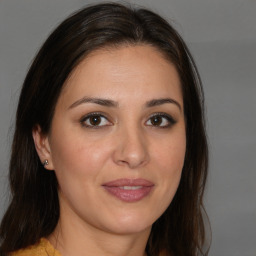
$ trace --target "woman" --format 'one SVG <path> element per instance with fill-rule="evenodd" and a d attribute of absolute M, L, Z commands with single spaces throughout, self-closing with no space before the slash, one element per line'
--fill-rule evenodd
<path fill-rule="evenodd" d="M 12 200 L 2 221 L 0 232 L 2 241 L 1 255 L 78 255 L 203 255 L 205 232 L 202 216 L 203 204 L 202 200 L 207 174 L 207 145 L 204 126 L 202 89 L 198 73 L 188 49 L 176 31 L 161 17 L 145 9 L 133 9 L 116 3 L 106 3 L 87 7 L 65 20 L 49 37 L 37 55 L 25 79 L 18 106 L 10 167 L 10 181 L 12 193 Z"/>

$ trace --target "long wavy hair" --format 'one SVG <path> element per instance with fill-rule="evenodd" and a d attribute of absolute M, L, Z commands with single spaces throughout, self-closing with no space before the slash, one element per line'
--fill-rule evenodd
<path fill-rule="evenodd" d="M 166 20 L 149 10 L 113 3 L 102 3 L 85 7 L 69 17 L 58 26 L 47 39 L 37 54 L 29 70 L 24 82 L 19 100 L 16 117 L 16 123 L 11 155 L 9 176 L 11 192 L 11 200 L 0 227 L 1 255 L 6 255 L 10 252 L 37 243 L 41 237 L 47 237 L 53 232 L 57 224 L 59 217 L 58 183 L 54 172 L 46 172 L 41 163 L 34 146 L 32 131 L 35 125 L 39 125 L 45 134 L 49 132 L 56 104 L 65 82 L 74 68 L 93 51 L 107 47 L 115 48 L 124 45 L 149 45 L 154 47 L 166 57 L 177 69 L 181 83 L 183 96 L 186 125 L 186 133 L 187 145 L 184 165 L 179 187 L 172 202 L 162 216 L 153 224 L 151 233 L 145 251 L 151 256 L 157 256 L 162 250 L 168 255 L 186 256 L 207 255 L 203 250 L 205 238 L 205 229 L 203 219 L 203 195 L 207 176 L 208 156 L 207 142 L 205 130 L 203 92 L 199 75 L 192 57 L 185 43 L 177 32 Z"/>

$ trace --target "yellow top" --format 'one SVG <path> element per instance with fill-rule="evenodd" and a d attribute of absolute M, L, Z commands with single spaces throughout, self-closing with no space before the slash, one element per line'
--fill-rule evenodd
<path fill-rule="evenodd" d="M 54 248 L 47 239 L 43 238 L 41 238 L 39 242 L 39 243 L 36 244 L 28 247 L 24 249 L 21 249 L 10 254 L 10 256 L 61 256 L 60 252 L 59 252 L 55 249 Z"/>
<path fill-rule="evenodd" d="M 24 249 L 21 249 L 10 254 L 10 256 L 61 256 L 60 252 L 57 251 L 46 238 L 41 238 L 39 242 L 39 243 L 36 244 L 28 247 Z M 160 256 L 164 256 L 166 254 L 162 252 L 158 255 Z"/>

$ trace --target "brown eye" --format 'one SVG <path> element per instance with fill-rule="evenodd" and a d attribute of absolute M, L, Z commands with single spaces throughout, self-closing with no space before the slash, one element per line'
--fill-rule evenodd
<path fill-rule="evenodd" d="M 99 128 L 104 126 L 108 126 L 112 124 L 111 123 L 107 118 L 100 114 L 96 114 L 90 114 L 86 116 L 80 121 L 83 126 L 90 128 Z"/>
<path fill-rule="evenodd" d="M 150 119 L 152 124 L 152 125 L 156 126 L 160 126 L 163 121 L 162 119 L 164 119 L 160 116 L 155 116 Z"/>
<path fill-rule="evenodd" d="M 177 122 L 169 115 L 164 113 L 157 113 L 150 117 L 146 123 L 147 126 L 150 126 L 162 128 L 166 128 L 170 127 Z"/>
<path fill-rule="evenodd" d="M 101 119 L 103 119 L 99 116 L 91 116 L 88 120 L 88 121 L 90 124 L 91 125 L 95 126 L 100 124 L 101 123 Z"/>

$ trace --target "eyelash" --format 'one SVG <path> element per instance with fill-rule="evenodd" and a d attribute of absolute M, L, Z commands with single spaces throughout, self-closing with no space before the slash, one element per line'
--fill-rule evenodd
<path fill-rule="evenodd" d="M 112 124 L 104 114 L 97 112 L 93 113 L 90 113 L 87 115 L 81 118 L 80 122 L 82 126 L 87 128 L 94 129 L 98 129 L 102 127 L 109 126 L 113 125 Z M 165 113 L 154 113 L 154 114 L 150 116 L 146 123 L 148 122 L 151 121 L 151 125 L 149 125 L 145 124 L 148 126 L 151 126 L 155 128 L 162 128 L 160 129 L 168 128 L 174 125 L 176 122 L 173 117 Z M 102 118 L 103 118 L 110 124 L 101 125 L 95 124 L 97 125 L 87 124 L 86 125 L 86 120 L 87 122 L 90 118 L 94 118 L 92 117 L 101 118 L 99 121 L 102 122 Z M 152 119 L 157 117 L 157 118 L 161 117 L 161 121 L 160 125 L 153 125 L 152 123 Z M 168 124 L 163 126 L 161 126 L 161 124 L 163 121 L 163 119 L 167 120 Z"/>
<path fill-rule="evenodd" d="M 152 123 L 152 119 L 156 117 L 160 117 L 162 120 L 163 123 L 163 119 L 166 119 L 168 123 L 168 124 L 163 126 L 155 125 L 151 125 L 154 127 L 163 129 L 168 128 L 169 128 L 175 124 L 176 123 L 176 119 L 175 121 L 174 118 L 170 115 L 165 113 L 160 113 L 162 112 L 158 113 L 155 113 L 152 115 L 150 117 L 147 121 L 146 123 L 151 120 Z"/>
<path fill-rule="evenodd" d="M 93 113 L 90 113 L 87 115 L 81 118 L 80 122 L 82 126 L 87 128 L 98 129 L 103 126 L 109 126 L 111 125 L 111 122 L 107 119 L 109 118 L 106 118 L 104 114 L 97 112 Z M 109 125 L 89 125 L 85 123 L 85 122 L 91 118 L 94 118 L 92 117 L 97 117 L 98 119 L 98 117 L 106 119 L 108 123 L 110 123 Z M 100 122 L 102 121 L 101 119 Z"/>

